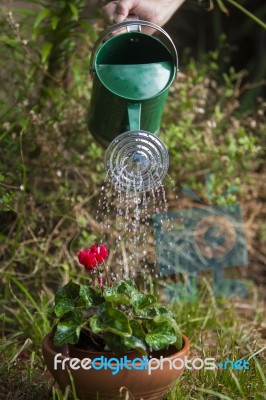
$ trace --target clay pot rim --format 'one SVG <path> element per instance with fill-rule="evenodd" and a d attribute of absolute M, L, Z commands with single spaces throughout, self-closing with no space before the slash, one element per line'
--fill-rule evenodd
<path fill-rule="evenodd" d="M 65 351 L 66 346 L 63 346 L 56 351 L 52 339 L 53 332 L 49 332 L 45 337 L 42 342 L 42 347 L 46 349 L 51 355 L 52 353 L 53 359 L 57 354 L 62 353 L 59 359 L 69 359 L 69 360 L 77 358 L 78 357 L 70 357 L 69 355 L 65 355 L 61 352 Z M 173 354 L 169 356 L 164 357 L 162 353 L 162 356 L 167 359 L 172 360 L 173 360 L 177 358 L 184 358 L 184 356 L 188 353 L 190 346 L 190 342 L 188 338 L 184 335 L 182 335 L 183 342 L 183 346 L 182 349 Z M 99 352 L 91 352 L 94 353 L 100 354 L 100 356 L 104 356 L 104 354 Z M 115 356 L 113 357 L 119 359 L 124 357 L 122 356 Z M 141 365 L 139 361 L 135 363 L 136 366 Z M 95 365 L 100 365 L 101 362 L 96 362 Z M 156 361 L 152 360 L 151 365 Z M 139 357 L 135 357 L 141 359 L 141 355 Z M 111 365 L 115 365 L 117 364 L 113 364 L 111 361 Z M 159 357 L 155 360 L 160 359 Z M 82 361 L 81 359 L 80 362 Z"/>

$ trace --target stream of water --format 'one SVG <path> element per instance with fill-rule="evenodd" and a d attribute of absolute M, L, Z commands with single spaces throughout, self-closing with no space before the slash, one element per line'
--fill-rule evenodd
<path fill-rule="evenodd" d="M 159 215 L 168 211 L 168 205 L 165 187 L 161 181 L 149 191 L 138 192 L 137 185 L 133 191 L 130 187 L 126 191 L 124 186 L 119 184 L 119 180 L 115 184 L 110 178 L 108 172 L 103 186 L 102 186 L 96 214 L 96 219 L 101 225 L 103 241 L 111 250 L 108 260 L 108 268 L 113 280 L 124 278 L 134 279 L 139 275 L 146 281 L 149 276 L 158 277 L 159 275 L 156 266 L 156 254 L 153 233 L 153 227 L 152 216 L 155 214 Z M 173 187 L 174 184 L 170 177 L 170 182 Z"/>

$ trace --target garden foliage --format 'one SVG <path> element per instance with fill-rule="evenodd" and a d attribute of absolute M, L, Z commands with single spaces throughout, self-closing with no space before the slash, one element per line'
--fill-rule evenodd
<path fill-rule="evenodd" d="M 96 343 L 102 340 L 109 350 L 119 354 L 135 349 L 143 355 L 147 355 L 147 349 L 161 350 L 173 344 L 179 351 L 182 347 L 182 337 L 173 313 L 161 304 L 154 295 L 140 292 L 134 283 L 128 280 L 122 280 L 110 287 L 105 287 L 102 293 L 100 289 L 77 284 L 71 281 L 57 292 L 55 299 L 55 306 L 54 311 L 57 318 L 57 325 L 54 340 L 55 345 L 59 346 L 66 343 L 75 344 L 79 343 L 80 333 L 82 329 L 87 333 L 86 343 Z M 92 342 L 90 336 L 94 336 Z M 99 347 L 99 351 L 104 350 Z"/>

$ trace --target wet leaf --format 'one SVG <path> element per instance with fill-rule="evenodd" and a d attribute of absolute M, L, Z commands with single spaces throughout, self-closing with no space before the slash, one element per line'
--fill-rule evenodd
<path fill-rule="evenodd" d="M 134 308 L 142 310 L 143 309 L 151 305 L 152 304 L 156 303 L 157 300 L 155 296 L 151 294 L 138 293 L 134 293 L 131 298 L 131 304 L 132 304 Z"/>
<path fill-rule="evenodd" d="M 79 296 L 78 300 L 77 301 L 77 305 L 85 307 L 91 307 L 101 303 L 103 301 L 101 296 L 99 292 L 98 292 L 94 289 L 85 285 L 80 285 Z"/>
<path fill-rule="evenodd" d="M 92 330 L 93 333 L 98 333 L 102 332 L 102 325 L 100 320 L 98 316 L 96 315 L 91 318 L 90 317 L 89 323 L 90 321 L 90 326 Z"/>
<path fill-rule="evenodd" d="M 109 302 L 118 304 L 122 304 L 126 305 L 130 304 L 130 297 L 123 293 L 119 293 L 118 294 L 116 287 L 108 288 L 105 289 L 103 294 L 105 299 Z"/>
<path fill-rule="evenodd" d="M 84 326 L 84 322 L 82 312 L 76 310 L 67 314 L 64 321 L 60 321 L 57 325 L 56 331 L 54 337 L 54 346 L 58 347 L 64 344 L 77 344 L 79 337 L 81 328 Z"/>
<path fill-rule="evenodd" d="M 145 333 L 140 323 L 134 320 L 130 321 L 130 326 L 132 330 L 132 334 L 131 337 L 127 338 L 127 337 L 122 339 L 123 344 L 130 350 L 131 349 L 135 349 L 141 353 L 143 355 L 147 355 L 145 339 Z"/>
<path fill-rule="evenodd" d="M 65 285 L 56 292 L 55 299 L 55 303 L 59 302 L 62 299 L 69 299 L 74 301 L 79 297 L 80 289 L 80 285 L 75 283 L 71 280 L 70 282 Z"/>
<path fill-rule="evenodd" d="M 103 303 L 99 308 L 98 314 L 100 320 L 102 324 L 102 328 L 104 332 L 110 332 L 115 334 L 119 336 L 130 337 L 132 333 L 131 326 L 130 328 L 129 320 L 123 312 L 118 310 L 113 307 L 111 303 Z"/>
<path fill-rule="evenodd" d="M 122 354 L 128 351 L 128 347 L 123 343 L 123 338 L 118 336 L 115 334 L 108 332 L 107 331 L 104 335 L 104 339 L 106 344 L 114 353 L 118 354 Z"/>
<path fill-rule="evenodd" d="M 166 315 L 156 316 L 153 321 L 149 321 L 144 325 L 148 331 L 145 339 L 147 344 L 155 350 L 159 350 L 163 349 L 169 345 L 174 344 L 178 349 L 182 348 L 182 337 L 179 330 L 178 326 L 173 318 L 171 318 Z"/>
<path fill-rule="evenodd" d="M 54 311 L 57 317 L 59 318 L 61 317 L 68 312 L 74 309 L 74 301 L 70 299 L 64 298 L 62 298 L 62 299 L 58 301 L 54 308 Z"/>

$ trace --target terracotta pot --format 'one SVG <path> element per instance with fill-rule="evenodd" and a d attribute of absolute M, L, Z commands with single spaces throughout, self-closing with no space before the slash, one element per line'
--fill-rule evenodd
<path fill-rule="evenodd" d="M 112 400 L 120 395 L 120 388 L 125 388 L 131 393 L 135 400 L 160 400 L 181 375 L 183 371 L 184 367 L 182 369 L 170 368 L 169 362 L 165 362 L 162 369 L 156 368 L 149 373 L 147 369 L 141 370 L 133 369 L 129 370 L 124 368 L 114 375 L 114 370 L 102 368 L 98 370 L 94 369 L 87 370 L 83 368 L 75 369 L 71 368 L 69 364 L 73 358 L 69 357 L 68 348 L 69 347 L 65 346 L 59 349 L 54 346 L 52 340 L 53 336 L 51 332 L 44 339 L 42 345 L 42 349 L 46 365 L 63 392 L 70 383 L 69 372 L 70 371 L 74 381 L 77 394 L 80 400 Z M 153 356 L 154 358 L 161 356 L 166 357 L 173 362 L 176 359 L 183 359 L 189 352 L 189 339 L 183 335 L 183 347 L 178 353 L 172 345 L 166 352 L 157 352 Z M 61 362 L 57 365 L 57 369 L 54 368 L 54 357 L 59 353 L 63 354 L 58 358 Z M 158 367 L 158 361 L 153 359 L 150 363 L 151 367 Z M 141 365 L 141 359 L 135 363 L 135 368 Z M 95 366 L 100 366 L 101 361 L 97 361 Z M 62 369 L 62 362 L 65 363 L 66 368 Z M 115 367 L 115 361 L 110 364 Z M 177 362 L 177 368 L 181 365 Z M 77 365 L 82 362 L 80 360 Z M 120 359 L 120 356 L 115 357 Z M 125 393 L 125 390 L 121 392 Z"/>

